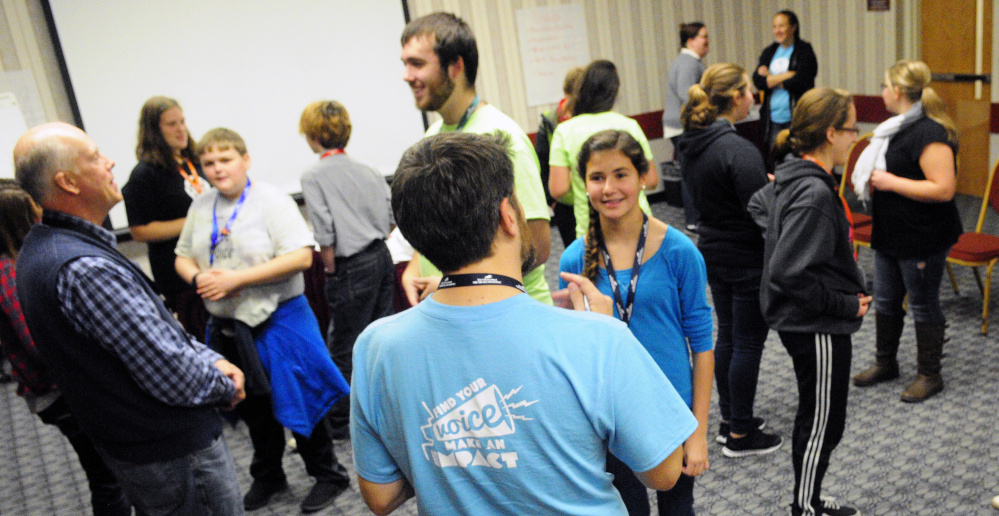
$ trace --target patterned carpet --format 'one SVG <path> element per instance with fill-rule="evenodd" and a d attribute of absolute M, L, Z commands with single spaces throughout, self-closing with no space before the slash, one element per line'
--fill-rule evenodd
<path fill-rule="evenodd" d="M 947 389 L 942 394 L 920 405 L 901 404 L 897 396 L 915 376 L 915 349 L 911 318 L 907 323 L 899 356 L 902 372 L 901 379 L 866 389 L 851 389 L 846 431 L 842 442 L 833 455 L 823 492 L 870 515 L 909 515 L 932 516 L 999 515 L 988 503 L 999 491 L 999 434 L 995 415 L 999 393 L 999 315 L 993 315 L 991 336 L 980 335 L 981 298 L 970 269 L 956 268 L 961 293 L 956 295 L 945 277 L 940 294 L 950 327 L 942 366 Z M 711 469 L 696 481 L 696 512 L 703 515 L 768 515 L 786 514 L 793 477 L 790 459 L 790 436 L 797 397 L 791 362 L 773 331 L 763 355 L 756 407 L 757 415 L 766 418 L 770 432 L 779 432 L 787 441 L 779 451 L 768 456 L 734 459 L 722 457 L 719 445 L 711 443 Z M 84 476 L 69 445 L 56 429 L 40 423 L 7 385 L 0 396 L 0 423 L 4 436 L 0 446 L 0 515 L 77 515 L 89 513 L 89 493 Z M 292 489 L 275 496 L 269 507 L 250 513 L 256 515 L 299 514 L 298 504 L 312 485 L 297 454 L 287 454 L 285 464 Z M 250 442 L 244 426 L 225 430 L 244 491 L 249 485 Z M 859 372 L 874 359 L 874 321 L 869 319 L 854 337 L 853 372 Z M 369 515 L 355 485 L 320 515 Z M 652 205 L 657 216 L 676 227 L 681 226 L 682 212 L 661 202 Z M 966 228 L 973 227 L 979 200 L 960 198 Z M 555 232 L 547 274 L 552 283 L 563 246 Z M 338 457 L 353 473 L 348 441 L 336 446 Z M 859 262 L 870 276 L 873 254 L 862 249 Z M 395 514 L 416 514 L 415 503 L 409 502 Z M 712 405 L 711 430 L 717 429 L 717 408 Z M 999 311 L 999 295 L 992 294 L 993 313 Z M 992 220 L 987 230 L 998 233 Z"/>

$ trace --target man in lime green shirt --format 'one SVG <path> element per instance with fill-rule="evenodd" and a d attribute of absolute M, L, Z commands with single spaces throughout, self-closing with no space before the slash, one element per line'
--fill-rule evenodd
<path fill-rule="evenodd" d="M 516 196 L 527 220 L 530 239 L 535 252 L 534 266 L 523 278 L 528 295 L 547 304 L 552 303 L 549 287 L 544 277 L 544 264 L 550 252 L 550 216 L 541 182 L 539 164 L 530 140 L 519 125 L 496 108 L 480 100 L 474 86 L 478 63 L 477 45 L 470 29 L 463 20 L 449 13 L 434 13 L 411 21 L 403 31 L 401 58 L 405 66 L 404 79 L 411 87 L 417 107 L 423 111 L 437 112 L 442 118 L 429 128 L 426 135 L 457 131 L 481 134 L 500 132 L 508 136 L 510 157 L 514 164 Z M 401 280 L 410 302 L 414 304 L 436 290 L 441 274 L 429 261 L 415 254 Z"/>

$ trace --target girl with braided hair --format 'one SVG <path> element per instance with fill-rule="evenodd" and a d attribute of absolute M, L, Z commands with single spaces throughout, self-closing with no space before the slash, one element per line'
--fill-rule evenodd
<path fill-rule="evenodd" d="M 706 273 L 703 258 L 687 235 L 642 212 L 638 198 L 644 189 L 650 166 L 639 143 L 625 130 L 604 130 L 585 140 L 578 157 L 578 170 L 585 183 L 590 206 L 588 232 L 568 247 L 561 258 L 560 270 L 586 276 L 603 292 L 615 300 L 614 316 L 626 323 L 692 410 L 698 421 L 698 429 L 684 444 L 684 471 L 673 490 L 657 493 L 660 515 L 693 515 L 693 478 L 708 469 L 707 424 L 714 365 L 711 310 L 706 301 Z M 620 491 L 630 514 L 649 514 L 648 497 L 644 487 L 631 471 L 615 457 L 608 455 L 607 471 L 615 475 L 614 484 Z"/>

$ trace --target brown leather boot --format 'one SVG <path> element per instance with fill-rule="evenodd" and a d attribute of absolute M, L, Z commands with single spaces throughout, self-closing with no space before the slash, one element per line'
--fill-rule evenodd
<path fill-rule="evenodd" d="M 896 356 L 902 331 L 904 326 L 904 313 L 900 315 L 892 315 L 875 313 L 876 331 L 876 359 L 873 366 L 853 377 L 853 384 L 857 387 L 865 387 L 900 377 L 899 370 Z"/>
<path fill-rule="evenodd" d="M 916 379 L 901 395 L 901 401 L 909 403 L 916 403 L 924 401 L 942 391 L 944 387 L 944 383 L 940 374 L 941 367 L 940 363 L 944 339 L 945 324 L 917 323 L 915 327 L 916 331 L 918 375 Z"/>

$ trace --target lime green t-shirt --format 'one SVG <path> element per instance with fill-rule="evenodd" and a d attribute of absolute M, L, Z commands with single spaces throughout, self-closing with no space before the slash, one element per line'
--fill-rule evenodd
<path fill-rule="evenodd" d="M 541 183 L 539 163 L 529 138 L 516 122 L 493 106 L 487 104 L 477 109 L 469 118 L 461 132 L 480 134 L 486 134 L 501 131 L 510 137 L 510 157 L 513 163 L 515 182 L 515 193 L 527 220 L 550 220 L 549 210 Z M 524 285 L 528 294 L 545 304 L 552 304 L 550 289 L 544 277 L 544 263 L 526 274 L 524 278 Z M 420 261 L 420 272 L 422 276 L 439 276 L 443 274 L 428 260 L 421 256 Z M 447 125 L 439 120 L 427 130 L 425 137 L 456 130 L 456 125 Z"/>
<path fill-rule="evenodd" d="M 649 143 L 639 124 L 633 119 L 612 111 L 602 113 L 578 115 L 559 124 L 556 128 L 552 138 L 549 165 L 569 168 L 574 210 L 576 221 L 576 238 L 586 235 L 589 225 L 589 202 L 585 187 L 585 182 L 579 174 L 577 157 L 583 145 L 588 138 L 597 132 L 610 129 L 625 130 L 639 142 L 647 159 L 652 163 L 653 157 Z M 639 196 L 639 206 L 647 215 L 652 213 L 644 191 Z"/>

